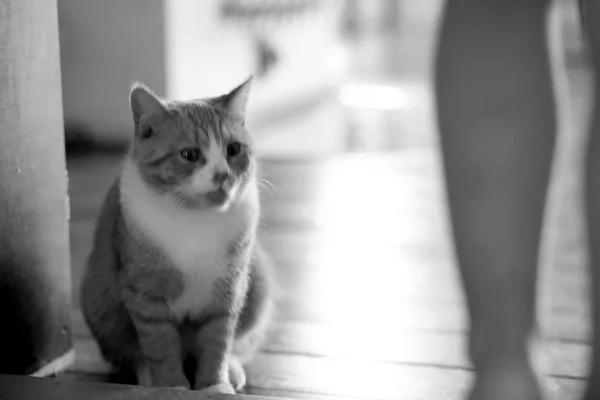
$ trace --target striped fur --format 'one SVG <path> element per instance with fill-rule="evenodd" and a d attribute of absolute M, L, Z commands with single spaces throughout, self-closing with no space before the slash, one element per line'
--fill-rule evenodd
<path fill-rule="evenodd" d="M 140 385 L 192 387 L 196 389 L 231 392 L 244 386 L 245 376 L 241 364 L 249 359 L 258 346 L 267 326 L 272 305 L 270 264 L 255 235 L 260 215 L 255 163 L 251 139 L 244 128 L 243 117 L 249 86 L 247 81 L 224 97 L 185 103 L 166 102 L 141 85 L 134 86 L 131 95 L 131 106 L 135 124 L 135 137 L 120 177 L 109 192 L 97 224 L 94 246 L 83 278 L 81 297 L 84 316 L 105 358 L 116 366 L 136 372 Z M 197 149 L 193 160 L 184 158 L 182 150 Z M 183 368 L 189 359 L 194 367 L 190 373 Z M 236 142 L 235 153 L 229 146 Z"/>

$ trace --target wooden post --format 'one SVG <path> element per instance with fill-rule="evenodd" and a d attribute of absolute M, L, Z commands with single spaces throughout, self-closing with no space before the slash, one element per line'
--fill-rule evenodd
<path fill-rule="evenodd" d="M 71 298 L 67 182 L 65 159 L 57 13 L 56 0 L 0 0 L 0 317 L 2 324 L 0 331 L 0 373 L 46 375 L 62 370 L 72 362 L 73 354 L 70 333 L 70 306 Z"/>

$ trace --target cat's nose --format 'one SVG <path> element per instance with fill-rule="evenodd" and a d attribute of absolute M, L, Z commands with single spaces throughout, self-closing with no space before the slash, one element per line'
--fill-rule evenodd
<path fill-rule="evenodd" d="M 212 181 L 215 185 L 220 186 L 227 180 L 230 176 L 229 172 L 225 170 L 218 170 L 220 171 L 215 171 L 213 176 Z"/>

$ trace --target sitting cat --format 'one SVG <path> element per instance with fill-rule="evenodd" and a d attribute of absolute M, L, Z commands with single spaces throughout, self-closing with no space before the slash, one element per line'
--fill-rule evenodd
<path fill-rule="evenodd" d="M 134 371 L 140 385 L 182 387 L 232 393 L 244 386 L 246 377 L 242 365 L 256 350 L 267 326 L 272 305 L 270 264 L 255 236 L 260 214 L 255 160 L 251 139 L 244 127 L 245 111 L 251 79 L 221 97 L 186 102 L 165 101 L 141 84 L 135 84 L 129 97 L 135 126 L 135 135 L 120 177 L 110 189 L 97 224 L 94 245 L 82 282 L 81 299 L 84 316 L 106 360 L 116 366 Z M 185 375 L 184 366 L 191 359 L 196 372 Z"/>

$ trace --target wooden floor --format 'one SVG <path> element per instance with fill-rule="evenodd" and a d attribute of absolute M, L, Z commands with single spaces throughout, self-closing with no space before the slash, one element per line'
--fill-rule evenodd
<path fill-rule="evenodd" d="M 248 369 L 248 394 L 297 398 L 325 399 L 348 398 L 389 399 L 460 399 L 473 377 L 464 353 L 465 335 L 465 307 L 449 237 L 431 105 L 427 81 L 408 73 L 419 66 L 406 67 L 393 83 L 412 99 L 402 109 L 391 111 L 355 110 L 342 107 L 337 97 L 326 100 L 308 114 L 256 134 L 263 178 L 269 183 L 262 189 L 264 223 L 259 236 L 275 260 L 279 285 L 278 314 L 264 347 Z M 586 285 L 576 178 L 577 152 L 581 135 L 571 132 L 564 139 L 566 146 L 558 165 L 549 236 L 558 245 L 544 253 L 543 294 L 544 371 L 554 399 L 576 399 L 585 380 L 588 345 L 587 308 L 584 303 Z M 71 239 L 74 288 L 78 287 L 83 266 L 90 249 L 93 225 L 105 193 L 118 172 L 121 156 L 108 152 L 69 158 L 71 193 Z M 63 379 L 103 381 L 127 383 L 125 379 L 110 373 L 81 318 L 77 290 L 74 294 L 74 333 L 77 355 L 75 364 Z M 571 71 L 576 83 L 570 93 L 577 107 L 585 96 L 585 72 Z M 403 46 L 404 58 L 423 60 L 411 55 L 420 43 Z"/>
<path fill-rule="evenodd" d="M 247 393 L 299 398 L 322 398 L 333 396 L 391 399 L 443 398 L 458 399 L 469 383 L 471 371 L 463 353 L 465 324 L 464 304 L 448 238 L 436 152 L 430 148 L 414 148 L 389 154 L 359 154 L 321 160 L 288 160 L 262 159 L 263 174 L 272 186 L 263 195 L 265 221 L 260 237 L 275 260 L 280 288 L 277 318 L 263 350 L 248 369 L 249 383 Z M 587 327 L 581 311 L 582 266 L 575 262 L 580 259 L 565 248 L 560 262 L 553 263 L 556 275 L 550 283 L 553 293 L 552 322 L 546 331 L 548 356 L 544 369 L 557 391 L 557 399 L 573 399 L 585 374 L 584 356 L 588 350 L 586 335 Z M 117 170 L 119 158 L 106 156 L 71 161 L 72 211 L 73 283 L 78 286 L 82 264 L 89 250 L 93 223 L 103 194 Z M 73 315 L 77 361 L 68 375 L 74 378 L 126 383 L 122 378 L 110 374 L 78 312 Z M 370 188 L 359 190 L 356 180 L 364 179 Z"/>

